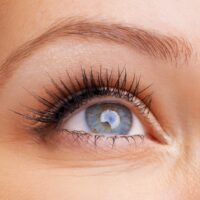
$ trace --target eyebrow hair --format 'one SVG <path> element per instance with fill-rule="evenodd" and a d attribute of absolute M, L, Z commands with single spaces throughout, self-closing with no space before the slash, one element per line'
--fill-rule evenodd
<path fill-rule="evenodd" d="M 184 39 L 179 37 L 163 35 L 152 31 L 149 31 L 138 28 L 115 23 L 111 23 L 102 21 L 97 21 L 83 20 L 76 18 L 69 18 L 53 25 L 53 26 L 43 33 L 40 36 L 25 43 L 12 52 L 0 67 L 0 76 L 4 76 L 7 77 L 17 68 L 17 64 L 22 61 L 29 56 L 38 49 L 42 47 L 46 44 L 50 42 L 54 41 L 58 38 L 73 37 L 90 38 L 107 41 L 108 42 L 113 42 L 130 47 L 142 54 L 150 56 L 156 59 L 160 59 L 168 62 L 172 62 L 177 63 L 181 60 L 187 62 L 192 54 L 192 47 L 190 43 Z"/>

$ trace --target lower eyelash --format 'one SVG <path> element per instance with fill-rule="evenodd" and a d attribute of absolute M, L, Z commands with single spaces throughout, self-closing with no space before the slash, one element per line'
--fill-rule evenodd
<path fill-rule="evenodd" d="M 114 148 L 116 143 L 116 142 L 120 142 L 122 140 L 126 142 L 126 144 L 130 144 L 130 145 L 134 143 L 134 145 L 142 144 L 144 141 L 144 136 L 140 135 L 128 135 L 124 136 L 120 135 L 116 136 L 116 135 L 111 136 L 107 135 L 103 135 L 91 134 L 81 131 L 74 131 L 60 130 L 58 133 L 57 138 L 59 138 L 59 135 L 68 135 L 67 139 L 71 138 L 69 142 L 69 144 L 74 145 L 78 144 L 79 145 L 83 144 L 84 146 L 87 145 L 94 145 L 95 148 L 99 146 L 101 142 L 105 145 L 103 146 Z M 107 145 L 104 144 L 107 143 Z M 60 145 L 60 142 L 59 143 Z"/>
<path fill-rule="evenodd" d="M 45 88 L 45 91 L 48 97 L 44 98 L 33 93 L 29 92 L 45 109 L 40 109 L 28 108 L 28 114 L 24 114 L 17 112 L 16 113 L 22 116 L 26 119 L 35 123 L 31 128 L 42 136 L 49 134 L 53 128 L 59 132 L 59 126 L 64 118 L 68 116 L 81 107 L 85 103 L 91 99 L 95 97 L 114 96 L 120 99 L 124 99 L 128 101 L 133 103 L 143 115 L 147 115 L 150 108 L 151 102 L 151 94 L 142 95 L 146 93 L 150 86 L 143 88 L 140 87 L 141 78 L 136 78 L 136 75 L 133 75 L 133 77 L 128 85 L 128 78 L 126 70 L 118 70 L 117 79 L 114 79 L 114 75 L 112 71 L 109 74 L 107 69 L 103 74 L 101 66 L 99 72 L 95 73 L 93 72 L 92 67 L 88 74 L 83 68 L 81 72 L 82 78 L 73 77 L 67 72 L 66 74 L 70 83 L 68 84 L 61 79 L 57 81 L 53 79 L 50 75 L 48 75 L 54 87 L 53 91 Z M 144 96 L 140 100 L 136 102 L 137 96 Z M 84 136 L 87 134 L 81 134 Z"/>

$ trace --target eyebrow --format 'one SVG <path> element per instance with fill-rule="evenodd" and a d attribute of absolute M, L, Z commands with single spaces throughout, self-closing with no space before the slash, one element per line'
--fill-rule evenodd
<path fill-rule="evenodd" d="M 7 77 L 15 71 L 19 63 L 34 53 L 38 49 L 42 47 L 48 43 L 54 41 L 59 38 L 72 37 L 89 38 L 101 40 L 109 42 L 114 42 L 131 48 L 142 54 L 147 55 L 156 59 L 160 59 L 169 62 L 177 63 L 180 61 L 188 62 L 192 54 L 192 47 L 190 42 L 180 37 L 170 36 L 165 35 L 151 31 L 144 30 L 139 28 L 130 26 L 126 26 L 122 24 L 112 23 L 101 21 L 97 21 L 83 20 L 75 18 L 72 18 L 56 23 L 46 31 L 38 37 L 26 42 L 11 53 L 0 67 L 0 76 Z"/>

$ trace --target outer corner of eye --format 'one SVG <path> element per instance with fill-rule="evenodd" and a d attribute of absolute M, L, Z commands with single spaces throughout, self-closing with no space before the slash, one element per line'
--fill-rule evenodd
<path fill-rule="evenodd" d="M 162 127 L 159 123 L 158 121 L 152 113 L 150 113 L 148 117 L 149 121 L 150 121 L 149 126 L 150 134 L 149 132 L 150 137 L 151 137 L 159 143 L 163 145 L 169 145 L 171 142 L 171 137 L 169 135 Z"/>

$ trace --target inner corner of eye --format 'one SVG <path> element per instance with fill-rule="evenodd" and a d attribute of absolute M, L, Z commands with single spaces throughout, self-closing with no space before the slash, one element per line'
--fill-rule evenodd
<path fill-rule="evenodd" d="M 62 129 L 75 132 L 82 132 L 99 135 L 138 135 L 145 136 L 145 129 L 143 125 L 139 119 L 129 106 L 124 105 L 120 102 L 108 100 L 104 101 L 98 101 L 89 105 L 85 108 L 81 109 L 70 116 L 63 122 Z"/>

